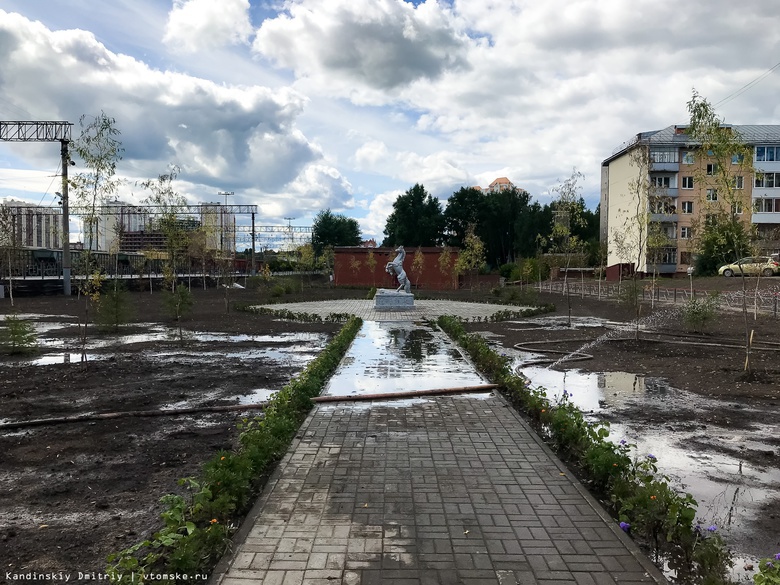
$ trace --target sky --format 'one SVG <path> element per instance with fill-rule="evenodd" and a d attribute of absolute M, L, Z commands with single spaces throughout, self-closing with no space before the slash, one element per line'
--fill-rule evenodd
<path fill-rule="evenodd" d="M 681 2 L 673 0 L 425 0 L 0 0 L 0 120 L 64 120 L 74 123 L 74 138 L 80 131 L 79 120 L 93 118 L 102 111 L 116 120 L 125 153 L 116 170 L 123 182 L 118 198 L 135 203 L 147 195 L 139 183 L 179 166 L 176 188 L 191 203 L 226 200 L 217 193 L 234 192 L 228 203 L 259 205 L 259 225 L 309 225 L 321 209 L 358 219 L 364 238 L 380 239 L 394 199 L 418 182 L 443 203 L 460 187 L 486 186 L 497 177 L 507 177 L 543 204 L 554 198 L 554 188 L 577 171 L 584 173 L 580 191 L 591 210 L 598 204 L 601 162 L 636 133 L 684 123 L 693 89 L 713 103 L 726 122 L 734 124 L 780 124 L 780 68 L 770 72 L 780 61 L 780 5 L 764 0 Z M 0 198 L 8 197 L 54 206 L 59 184 L 59 144 L 0 142 Z"/>

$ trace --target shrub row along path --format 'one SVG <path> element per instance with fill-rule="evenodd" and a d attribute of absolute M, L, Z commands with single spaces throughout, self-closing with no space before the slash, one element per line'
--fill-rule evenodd
<path fill-rule="evenodd" d="M 344 402 L 315 406 L 238 534 L 232 556 L 224 561 L 211 578 L 220 585 L 375 584 L 554 584 L 602 585 L 618 583 L 663 583 L 665 579 L 515 411 L 496 394 L 429 397 L 412 401 Z M 333 302 L 322 305 L 318 312 L 345 312 Z M 380 369 L 393 379 L 392 363 L 384 359 Z M 434 317 L 419 307 L 414 318 Z M 451 314 L 459 309 L 458 303 L 446 303 Z M 291 305 L 283 308 L 302 312 L 304 307 Z M 348 354 L 345 365 L 356 358 Z"/>

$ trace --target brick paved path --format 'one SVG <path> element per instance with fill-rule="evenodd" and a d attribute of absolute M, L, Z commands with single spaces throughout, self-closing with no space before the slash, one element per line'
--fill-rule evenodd
<path fill-rule="evenodd" d="M 517 414 L 497 396 L 484 399 L 459 395 L 409 403 L 375 402 L 368 407 L 342 403 L 314 408 L 242 530 L 227 573 L 217 570 L 211 580 L 222 585 L 373 584 L 403 585 L 450 584 L 554 584 L 603 585 L 617 583 L 661 583 L 661 575 L 585 492 Z"/>

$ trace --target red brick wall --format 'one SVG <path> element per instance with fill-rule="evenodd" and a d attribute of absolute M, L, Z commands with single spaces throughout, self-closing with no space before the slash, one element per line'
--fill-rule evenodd
<path fill-rule="evenodd" d="M 363 286 L 394 289 L 399 286 L 395 277 L 385 273 L 385 265 L 398 255 L 392 248 L 335 247 L 334 252 L 334 284 L 338 286 Z M 424 247 L 418 249 L 423 253 L 424 263 L 420 274 L 413 271 L 414 258 L 418 248 L 406 249 L 406 256 L 403 266 L 409 278 L 413 288 L 440 290 L 456 288 L 458 282 L 454 279 L 452 266 L 458 258 L 458 250 L 450 247 L 450 269 L 447 274 L 442 274 L 439 265 L 439 259 L 443 249 L 436 247 Z M 367 264 L 370 250 L 373 252 L 376 265 L 372 273 Z"/>

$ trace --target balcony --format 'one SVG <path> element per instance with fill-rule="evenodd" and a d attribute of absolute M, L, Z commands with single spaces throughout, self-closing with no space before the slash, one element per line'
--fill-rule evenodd
<path fill-rule="evenodd" d="M 650 171 L 655 172 L 679 172 L 679 162 L 651 162 Z"/>
<path fill-rule="evenodd" d="M 780 224 L 780 213 L 774 212 L 753 212 L 751 218 L 752 223 L 757 224 Z"/>
<path fill-rule="evenodd" d="M 646 267 L 647 273 L 650 274 L 654 273 L 661 274 L 674 274 L 677 270 L 677 264 L 667 263 L 662 263 L 654 265 L 648 263 Z"/>
<path fill-rule="evenodd" d="M 650 221 L 654 222 L 663 223 L 674 223 L 678 222 L 678 213 L 654 213 L 650 212 Z"/>

